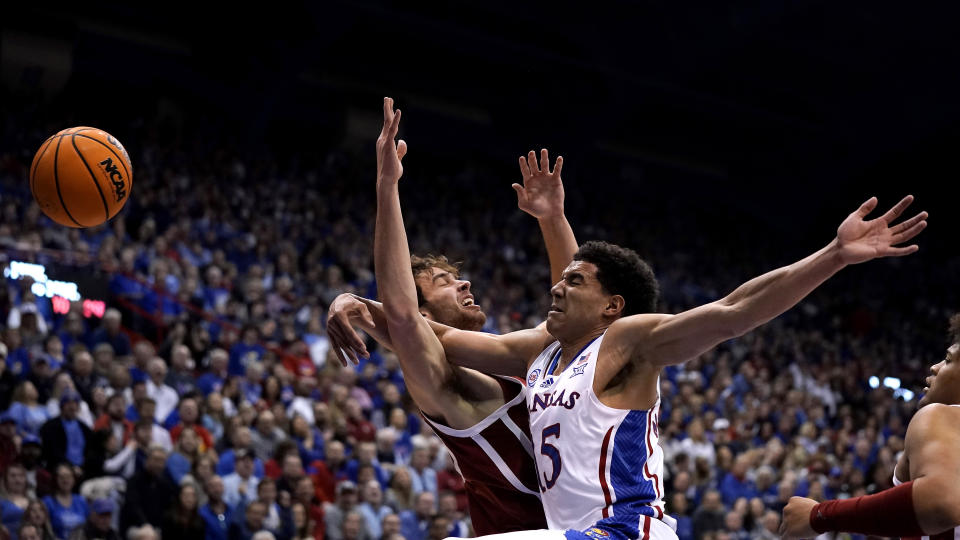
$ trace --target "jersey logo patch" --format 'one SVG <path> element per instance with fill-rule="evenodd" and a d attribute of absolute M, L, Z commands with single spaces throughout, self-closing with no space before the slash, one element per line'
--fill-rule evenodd
<path fill-rule="evenodd" d="M 541 388 L 545 388 L 553 384 L 554 382 L 554 377 L 550 377 L 543 380 L 540 385 Z"/>
<path fill-rule="evenodd" d="M 532 371 L 527 378 L 527 382 L 528 386 L 532 388 L 535 384 L 539 376 L 541 369 L 538 368 Z"/>
<path fill-rule="evenodd" d="M 586 535 L 595 538 L 606 538 L 610 536 L 608 532 L 595 527 L 588 529 L 585 533 Z"/>
<path fill-rule="evenodd" d="M 583 375 L 585 371 L 586 367 L 586 365 L 582 365 L 580 366 L 574 366 L 573 369 L 573 373 L 571 376 L 571 378 L 579 375 Z"/>
<path fill-rule="evenodd" d="M 579 366 L 586 363 L 589 359 L 589 358 L 592 353 L 593 352 L 588 352 L 587 354 L 580 357 L 575 365 Z"/>

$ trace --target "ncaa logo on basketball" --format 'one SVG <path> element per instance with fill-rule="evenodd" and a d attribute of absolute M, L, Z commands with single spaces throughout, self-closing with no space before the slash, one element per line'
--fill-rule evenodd
<path fill-rule="evenodd" d="M 527 382 L 528 386 L 532 388 L 535 384 L 539 376 L 541 369 L 538 368 L 531 372 L 528 377 Z"/>
<path fill-rule="evenodd" d="M 104 171 L 104 172 L 112 183 L 117 203 L 120 202 L 126 196 L 125 185 L 122 173 L 118 169 L 117 165 L 113 162 L 112 158 L 108 158 L 98 163 Z"/>

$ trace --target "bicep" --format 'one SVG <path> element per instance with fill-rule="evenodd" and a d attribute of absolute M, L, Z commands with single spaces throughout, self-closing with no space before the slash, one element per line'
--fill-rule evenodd
<path fill-rule="evenodd" d="M 960 429 L 954 425 L 953 411 L 920 410 L 909 427 L 905 444 L 907 450 L 911 481 L 925 476 L 940 479 L 948 479 L 960 485 L 960 454 L 956 450 L 960 445 Z"/>
<path fill-rule="evenodd" d="M 637 357 L 656 365 L 671 365 L 683 363 L 700 355 L 726 340 L 737 337 L 730 324 L 730 307 L 714 302 L 675 315 L 657 314 L 644 314 L 631 316 L 617 321 L 611 328 L 618 327 L 616 333 L 622 336 L 629 353 L 624 356 L 630 358 Z"/>

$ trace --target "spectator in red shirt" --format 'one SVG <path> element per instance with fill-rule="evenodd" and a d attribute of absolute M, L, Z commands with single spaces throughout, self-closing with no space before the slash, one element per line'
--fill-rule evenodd
<path fill-rule="evenodd" d="M 124 396 L 120 393 L 116 393 L 109 397 L 106 404 L 105 411 L 94 423 L 93 430 L 96 431 L 108 429 L 124 446 L 127 443 L 134 429 L 134 423 L 129 420 L 125 417 L 125 412 L 126 404 Z"/>
<path fill-rule="evenodd" d="M 358 401 L 352 398 L 347 398 L 345 406 L 345 412 L 348 436 L 357 443 L 362 442 L 374 442 L 376 435 L 376 429 L 374 425 L 364 417 L 361 406 Z"/>
<path fill-rule="evenodd" d="M 199 451 L 203 452 L 214 447 L 214 440 L 210 432 L 199 423 L 200 418 L 198 405 L 196 399 L 191 397 L 182 399 L 180 402 L 178 410 L 180 421 L 177 425 L 170 429 L 170 435 L 173 442 L 176 443 L 182 430 L 186 427 L 192 428 L 200 438 L 202 443 Z"/>
<path fill-rule="evenodd" d="M 295 501 L 303 504 L 306 511 L 307 517 L 313 529 L 309 531 L 313 536 L 314 540 L 324 540 L 324 519 L 323 502 L 317 497 L 313 482 L 309 476 L 303 476 L 297 482 L 294 495 Z"/>

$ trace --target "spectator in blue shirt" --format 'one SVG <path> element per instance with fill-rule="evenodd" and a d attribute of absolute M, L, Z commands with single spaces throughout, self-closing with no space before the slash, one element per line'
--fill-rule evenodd
<path fill-rule="evenodd" d="M 414 508 L 400 513 L 401 525 L 401 532 L 406 540 L 426 540 L 431 517 L 435 512 L 435 496 L 430 491 L 425 491 L 417 496 Z"/>
<path fill-rule="evenodd" d="M 88 512 L 88 508 L 86 502 L 82 496 L 73 493 L 76 479 L 73 469 L 70 465 L 62 463 L 56 467 L 55 476 L 55 494 L 44 497 L 43 501 L 48 511 L 55 536 L 61 540 L 65 540 L 73 529 L 85 525 Z"/>
<path fill-rule="evenodd" d="M 229 357 L 226 351 L 218 348 L 211 351 L 209 356 L 210 366 L 210 371 L 200 376 L 197 381 L 197 386 L 202 393 L 206 396 L 214 392 L 220 392 L 225 384 L 228 374 L 227 369 Z"/>
<path fill-rule="evenodd" d="M 129 337 L 121 331 L 121 314 L 118 309 L 110 308 L 104 314 L 102 326 L 95 331 L 91 336 L 89 344 L 91 348 L 95 347 L 97 344 L 106 342 L 113 346 L 114 351 L 117 356 L 125 356 L 131 354 L 131 347 Z"/>
<path fill-rule="evenodd" d="M 92 432 L 87 426 L 77 419 L 81 398 L 76 391 L 71 389 L 63 393 L 60 399 L 60 416 L 47 421 L 40 430 L 40 437 L 43 443 L 43 459 L 48 469 L 53 467 L 62 462 L 67 462 L 80 468 L 84 463 L 87 441 L 91 440 Z"/>
<path fill-rule="evenodd" d="M 205 492 L 209 501 L 200 508 L 199 513 L 205 524 L 205 540 L 227 540 L 227 534 L 233 508 L 224 501 L 224 485 L 221 476 L 213 475 L 206 481 Z"/>
<path fill-rule="evenodd" d="M 23 381 L 16 388 L 12 397 L 13 402 L 7 412 L 8 416 L 16 422 L 18 432 L 23 435 L 39 435 L 41 428 L 50 418 L 47 408 L 39 403 L 39 393 L 31 381 Z"/>
<path fill-rule="evenodd" d="M 719 489 L 723 502 L 726 507 L 731 508 L 738 498 L 743 498 L 749 500 L 757 496 L 756 490 L 752 482 L 746 478 L 746 474 L 749 467 L 749 456 L 742 454 L 735 459 L 731 472 L 728 472 L 721 482 Z"/>
<path fill-rule="evenodd" d="M 242 340 L 234 345 L 230 350 L 228 370 L 230 375 L 234 375 L 241 376 L 245 374 L 246 366 L 252 363 L 260 361 L 266 351 L 259 343 L 259 332 L 255 326 L 249 325 L 244 328 L 242 332 Z"/>
<path fill-rule="evenodd" d="M 670 498 L 670 503 L 668 507 L 670 514 L 677 522 L 676 531 L 679 540 L 694 540 L 693 522 L 688 512 L 688 502 L 686 496 L 682 493 L 674 493 Z"/>

